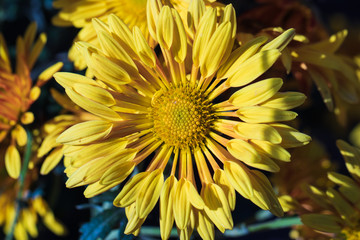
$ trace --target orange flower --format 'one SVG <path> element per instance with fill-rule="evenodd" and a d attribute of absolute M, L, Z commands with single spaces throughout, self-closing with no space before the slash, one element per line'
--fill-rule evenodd
<path fill-rule="evenodd" d="M 59 62 L 48 68 L 39 75 L 37 82 L 33 85 L 30 73 L 46 42 L 46 36 L 43 32 L 34 43 L 37 26 L 33 22 L 26 31 L 24 37 L 19 36 L 17 40 L 16 51 L 17 50 L 15 71 L 13 71 L 10 62 L 8 51 L 3 35 L 0 33 L 0 148 L 6 148 L 5 154 L 0 156 L 0 158 L 5 159 L 6 168 L 9 174 L 12 178 L 16 178 L 20 175 L 21 161 L 21 157 L 18 148 L 26 145 L 27 141 L 27 136 L 23 126 L 32 123 L 34 119 L 33 113 L 28 111 L 31 105 L 40 95 L 40 87 L 50 79 L 54 73 L 61 69 L 63 64 Z"/>

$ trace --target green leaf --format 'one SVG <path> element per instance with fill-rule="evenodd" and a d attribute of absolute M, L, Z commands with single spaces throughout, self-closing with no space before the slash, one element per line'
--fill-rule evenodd
<path fill-rule="evenodd" d="M 80 240 L 91 240 L 104 239 L 111 231 L 113 229 L 119 226 L 119 222 L 122 220 L 126 222 L 126 218 L 123 209 L 117 208 L 110 208 L 112 209 L 107 209 L 102 212 L 98 214 L 90 220 L 90 222 L 83 224 L 80 228 L 80 234 L 81 232 Z"/>

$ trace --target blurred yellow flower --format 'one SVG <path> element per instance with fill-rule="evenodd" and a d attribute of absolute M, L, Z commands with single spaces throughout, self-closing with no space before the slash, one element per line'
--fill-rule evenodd
<path fill-rule="evenodd" d="M 18 201 L 19 182 L 2 173 L 0 177 L 0 209 L 1 207 L 0 216 L 0 226 L 2 226 L 5 234 L 8 234 L 11 230 L 15 219 L 17 204 L 20 204 L 20 208 L 18 218 L 14 228 L 14 236 L 16 240 L 24 240 L 29 239 L 28 234 L 33 238 L 38 238 L 38 216 L 40 216 L 44 225 L 54 233 L 57 235 L 61 236 L 66 234 L 66 229 L 55 217 L 45 200 L 40 195 L 36 196 L 30 197 L 30 187 L 38 178 L 37 170 L 29 170 L 26 176 L 23 189 L 23 193 L 21 197 L 21 205 Z M 0 164 L 1 168 L 4 164 Z"/>
<path fill-rule="evenodd" d="M 338 140 L 337 145 L 341 153 L 345 160 L 346 165 L 351 177 L 334 172 L 328 172 L 328 179 L 335 184 L 337 187 L 329 188 L 325 191 L 322 191 L 316 188 L 313 188 L 313 192 L 318 204 L 322 207 L 322 210 L 314 213 L 309 213 L 301 215 L 302 222 L 309 227 L 328 235 L 336 239 L 353 240 L 360 239 L 360 157 L 360 149 L 352 146 L 342 140 Z"/>
<path fill-rule="evenodd" d="M 156 43 L 149 33 L 147 22 L 148 13 L 146 9 L 148 0 L 95 0 L 91 1 L 85 0 L 56 0 L 52 3 L 54 7 L 60 9 L 60 12 L 54 17 L 52 21 L 54 25 L 63 27 L 68 26 L 73 26 L 81 29 L 74 41 L 84 41 L 99 47 L 99 41 L 97 37 L 96 32 L 91 22 L 91 18 L 97 18 L 106 23 L 108 15 L 114 14 L 120 18 L 132 30 L 134 26 L 138 26 L 145 38 L 151 46 L 154 46 Z M 161 1 L 174 7 L 180 14 L 185 22 L 187 18 L 187 9 L 190 4 L 190 0 L 170 0 L 168 1 Z M 87 65 L 82 55 L 77 50 L 75 46 L 72 46 L 69 51 L 69 59 L 74 62 L 75 67 L 78 69 L 84 69 Z M 213 0 L 205 0 L 206 5 L 216 6 L 222 9 L 223 5 Z"/>
<path fill-rule="evenodd" d="M 187 239 L 195 228 L 203 239 L 214 239 L 214 225 L 222 232 L 233 227 L 231 212 L 235 207 L 235 190 L 261 208 L 280 216 L 283 212 L 269 181 L 263 173 L 250 167 L 272 172 L 279 171 L 277 161 L 290 161 L 290 154 L 284 149 L 306 145 L 311 138 L 280 122 L 293 120 L 298 114 L 288 110 L 302 104 L 306 98 L 303 94 L 295 92 L 278 92 L 283 82 L 278 78 L 271 78 L 252 83 L 269 69 L 280 56 L 280 52 L 295 34 L 291 29 L 266 45 L 266 37 L 255 38 L 247 44 L 233 50 L 236 30 L 235 11 L 231 5 L 227 5 L 219 18 L 215 8 L 206 8 L 202 0 L 192 1 L 186 27 L 177 11 L 169 6 L 163 6 L 160 1 L 152 0 L 148 3 L 148 24 L 151 37 L 159 43 L 161 53 L 158 57 L 137 26 L 131 31 L 116 15 L 110 15 L 106 24 L 98 19 L 92 19 L 101 49 L 84 41 L 75 44 L 83 54 L 89 69 L 95 76 L 96 80 L 73 73 L 57 73 L 53 76 L 61 84 L 72 101 L 99 119 L 79 123 L 67 129 L 57 138 L 57 142 L 64 144 L 64 154 L 70 163 L 65 170 L 68 176 L 67 187 L 88 185 L 84 193 L 86 197 L 92 197 L 120 184 L 131 174 L 136 166 L 147 169 L 131 177 L 114 200 L 114 206 L 125 207 L 128 223 L 124 233 L 138 235 L 141 226 L 160 198 L 160 226 L 162 239 L 168 239 L 174 220 L 181 239 Z M 189 72 L 185 69 L 185 64 L 191 63 Z"/>
<path fill-rule="evenodd" d="M 1 160 L 5 159 L 6 168 L 9 174 L 13 178 L 18 178 L 21 167 L 21 157 L 18 148 L 26 145 L 27 141 L 27 136 L 23 126 L 32 123 L 34 119 L 33 113 L 28 111 L 31 105 L 40 95 L 40 87 L 50 79 L 54 73 L 58 71 L 62 66 L 61 62 L 56 63 L 48 68 L 39 75 L 37 82 L 33 85 L 30 73 L 46 42 L 46 35 L 42 32 L 36 42 L 34 42 L 37 28 L 35 23 L 32 23 L 27 29 L 24 37 L 19 36 L 17 40 L 16 51 L 16 61 L 15 72 L 12 71 L 10 58 L 4 37 L 0 33 L 0 148 L 6 148 L 4 155 L 0 155 Z"/>

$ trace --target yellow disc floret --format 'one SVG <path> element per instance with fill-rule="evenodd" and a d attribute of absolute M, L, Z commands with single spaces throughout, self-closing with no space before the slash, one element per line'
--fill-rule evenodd
<path fill-rule="evenodd" d="M 214 119 L 214 115 L 211 106 L 202 93 L 189 87 L 178 87 L 167 90 L 162 90 L 158 91 L 153 98 L 151 116 L 154 122 L 154 133 L 168 145 L 181 148 L 194 147 L 200 144 L 210 129 L 211 124 Z"/>

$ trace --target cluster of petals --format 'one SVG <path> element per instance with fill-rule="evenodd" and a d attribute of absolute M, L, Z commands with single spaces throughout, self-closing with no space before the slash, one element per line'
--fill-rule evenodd
<path fill-rule="evenodd" d="M 219 14 L 215 8 L 206 6 L 202 0 L 191 1 L 188 11 L 188 22 L 184 22 L 176 10 L 155 0 L 150 0 L 147 5 L 147 17 L 149 34 L 159 45 L 159 55 L 136 26 L 131 31 L 121 19 L 114 15 L 109 15 L 106 23 L 96 18 L 91 21 L 97 33 L 98 47 L 87 42 L 76 42 L 76 47 L 82 53 L 89 71 L 96 79 L 76 74 L 63 72 L 54 74 L 55 80 L 63 86 L 68 97 L 80 107 L 98 118 L 73 125 L 57 137 L 57 142 L 64 145 L 62 150 L 66 160 L 67 188 L 87 185 L 84 195 L 91 198 L 118 185 L 134 172 L 135 167 L 146 169 L 130 177 L 114 201 L 114 205 L 125 209 L 128 220 L 125 233 L 137 235 L 146 218 L 160 198 L 160 225 L 162 238 L 167 239 L 175 221 L 181 239 L 188 239 L 195 229 L 204 239 L 214 239 L 214 225 L 222 232 L 233 227 L 231 211 L 235 209 L 235 191 L 264 209 L 280 217 L 283 211 L 267 177 L 257 169 L 273 172 L 279 171 L 278 161 L 290 162 L 290 154 L 285 148 L 302 146 L 311 141 L 310 137 L 281 122 L 293 120 L 298 114 L 289 110 L 302 104 L 306 98 L 303 94 L 295 92 L 278 92 L 284 82 L 279 78 L 257 79 L 274 64 L 294 35 L 294 30 L 290 29 L 271 41 L 264 37 L 258 37 L 239 47 L 235 47 L 236 23 L 235 11 L 231 5 L 226 6 Z"/>

